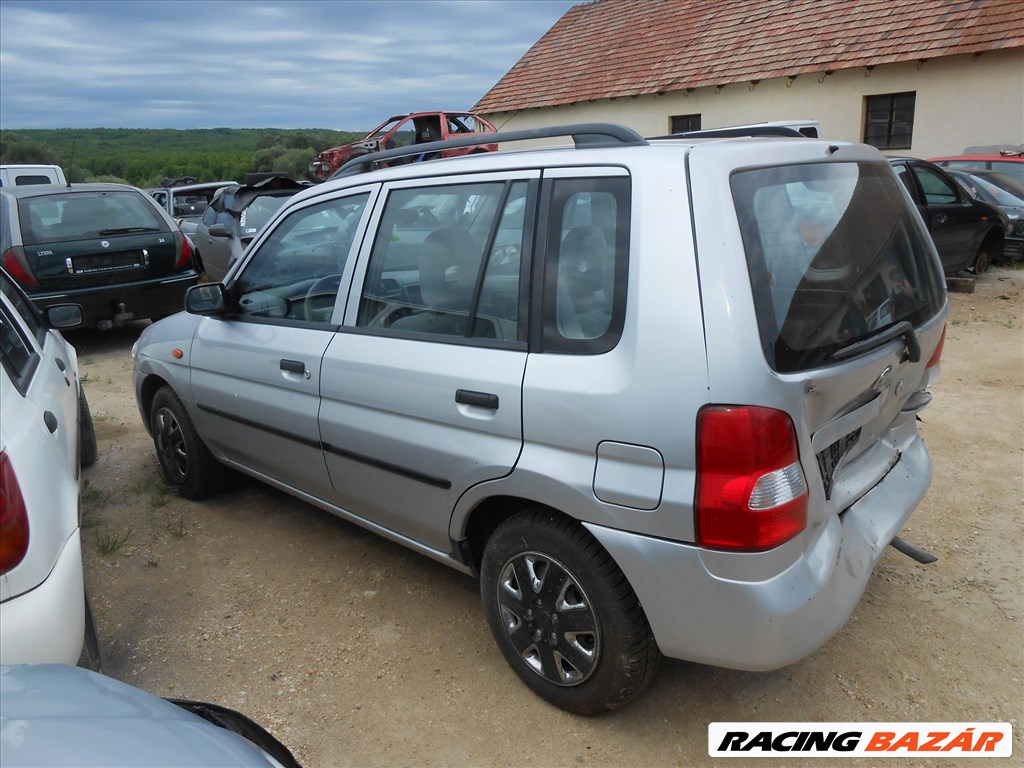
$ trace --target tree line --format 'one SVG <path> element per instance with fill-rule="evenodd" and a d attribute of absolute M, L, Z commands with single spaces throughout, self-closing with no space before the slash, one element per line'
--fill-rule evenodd
<path fill-rule="evenodd" d="M 141 187 L 159 186 L 162 179 L 170 177 L 194 176 L 200 181 L 236 180 L 242 182 L 247 173 L 255 171 L 273 171 L 287 174 L 296 179 L 312 179 L 307 169 L 310 162 L 319 151 L 361 138 L 365 134 L 321 129 L 237 129 L 225 128 L 184 130 L 164 129 L 28 129 L 0 132 L 0 164 L 59 164 L 72 182 L 100 181 L 126 183 Z"/>

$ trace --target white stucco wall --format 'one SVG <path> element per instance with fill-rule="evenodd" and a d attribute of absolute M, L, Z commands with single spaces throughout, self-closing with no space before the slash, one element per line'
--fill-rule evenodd
<path fill-rule="evenodd" d="M 649 137 L 670 132 L 670 115 L 701 114 L 702 128 L 790 119 L 812 119 L 821 122 L 821 137 L 858 142 L 863 140 L 865 96 L 910 91 L 916 92 L 912 147 L 891 153 L 925 157 L 960 154 L 967 146 L 1024 144 L 1024 48 L 989 52 L 979 56 L 953 56 L 924 62 L 876 66 L 866 78 L 864 68 L 838 71 L 818 82 L 824 73 L 800 76 L 787 88 L 787 78 L 759 82 L 751 91 L 749 83 L 729 85 L 716 94 L 714 87 L 700 88 L 685 96 L 683 92 L 609 100 L 490 116 L 491 121 L 504 130 L 594 121 L 622 123 Z"/>

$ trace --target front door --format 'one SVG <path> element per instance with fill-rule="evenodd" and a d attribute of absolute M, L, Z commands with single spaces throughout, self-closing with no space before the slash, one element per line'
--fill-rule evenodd
<path fill-rule="evenodd" d="M 973 204 L 968 197 L 951 178 L 942 172 L 917 163 L 910 164 L 920 185 L 927 210 L 926 219 L 945 271 L 954 271 L 972 265 L 976 255 L 973 251 L 977 217 Z"/>
<path fill-rule="evenodd" d="M 322 371 L 320 428 L 328 468 L 338 505 L 438 551 L 450 552 L 449 523 L 458 497 L 472 485 L 510 473 L 522 447 L 521 387 L 527 359 L 523 286 L 529 259 L 524 257 L 530 208 L 535 197 L 535 173 L 520 173 L 513 179 L 485 176 L 453 184 L 400 183 L 389 188 L 370 255 L 354 280 L 344 327 L 327 348 Z"/>
<path fill-rule="evenodd" d="M 346 285 L 353 267 L 349 256 L 364 226 L 362 218 L 372 192 L 365 190 L 296 209 L 262 240 L 228 288 L 231 304 L 228 316 L 202 318 L 191 348 L 192 391 L 197 410 L 197 429 L 211 447 L 227 459 L 260 476 L 319 498 L 329 498 L 331 489 L 321 447 L 318 423 L 322 358 L 336 331 L 335 317 L 340 319 L 344 301 L 338 301 L 339 285 Z"/>

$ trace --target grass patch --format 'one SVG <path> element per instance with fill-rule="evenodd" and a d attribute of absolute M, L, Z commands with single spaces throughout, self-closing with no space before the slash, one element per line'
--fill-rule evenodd
<path fill-rule="evenodd" d="M 95 532 L 95 537 L 96 545 L 99 552 L 103 557 L 115 553 L 125 545 L 131 536 L 132 528 L 130 527 L 122 533 L 111 532 L 107 530 Z"/>
<path fill-rule="evenodd" d="M 92 486 L 88 480 L 86 480 L 81 491 L 81 501 L 83 513 L 97 511 L 101 510 L 111 503 L 113 496 L 109 491 Z"/>
<path fill-rule="evenodd" d="M 153 509 L 161 508 L 167 505 L 175 493 L 173 488 L 169 485 L 159 471 L 155 471 L 145 478 L 133 484 L 130 489 L 134 494 L 147 496 L 149 505 Z"/>

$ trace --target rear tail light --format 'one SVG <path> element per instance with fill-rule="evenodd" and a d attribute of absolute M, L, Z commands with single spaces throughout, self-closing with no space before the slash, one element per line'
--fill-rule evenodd
<path fill-rule="evenodd" d="M 174 269 L 179 270 L 184 269 L 190 266 L 192 261 L 192 251 L 189 239 L 185 234 L 179 231 L 174 231 L 174 237 L 176 246 L 177 258 Z"/>
<path fill-rule="evenodd" d="M 6 453 L 0 453 L 0 574 L 6 573 L 18 565 L 23 559 L 27 551 L 29 542 L 29 523 L 25 503 L 12 465 Z"/>
<path fill-rule="evenodd" d="M 704 406 L 697 417 L 697 473 L 695 501 L 697 543 L 706 548 L 739 551 L 761 551 L 773 548 L 789 540 L 806 528 L 808 501 L 807 485 L 800 463 L 795 429 L 789 415 L 781 411 L 757 406 Z"/>
<path fill-rule="evenodd" d="M 39 285 L 38 281 L 33 274 L 28 264 L 23 247 L 19 246 L 14 246 L 4 252 L 2 258 L 3 267 L 22 287 L 33 287 Z"/>
<path fill-rule="evenodd" d="M 929 360 L 926 366 L 926 374 L 925 389 L 930 389 L 933 385 L 937 383 L 940 377 L 941 368 L 940 361 L 943 350 L 946 333 L 946 327 L 944 326 L 939 342 L 932 356 Z"/>

